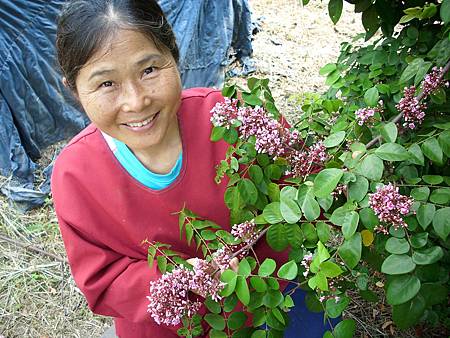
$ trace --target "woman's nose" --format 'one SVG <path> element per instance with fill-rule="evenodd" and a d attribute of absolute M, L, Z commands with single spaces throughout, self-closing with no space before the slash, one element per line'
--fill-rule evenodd
<path fill-rule="evenodd" d="M 123 111 L 128 112 L 133 112 L 140 113 L 146 106 L 150 104 L 151 100 L 148 94 L 143 87 L 136 83 L 129 83 L 122 86 L 122 92 L 121 94 L 122 98 L 121 103 Z"/>

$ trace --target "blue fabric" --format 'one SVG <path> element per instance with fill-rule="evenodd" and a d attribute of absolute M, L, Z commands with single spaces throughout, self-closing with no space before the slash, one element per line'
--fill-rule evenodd
<path fill-rule="evenodd" d="M 289 325 L 284 333 L 284 337 L 289 338 L 322 338 L 324 333 L 328 330 L 332 331 L 328 322 L 324 323 L 324 312 L 315 313 L 308 310 L 305 303 L 306 292 L 298 288 L 291 296 L 293 298 L 295 306 L 288 314 L 289 318 Z M 341 320 L 338 318 L 336 319 L 331 319 L 332 326 L 335 326 Z M 290 290 L 294 286 L 288 286 L 285 291 L 285 293 Z"/>
<path fill-rule="evenodd" d="M 182 165 L 182 154 L 181 152 L 175 165 L 168 174 L 156 174 L 147 169 L 124 143 L 114 139 L 117 149 L 114 154 L 120 163 L 131 176 L 147 187 L 154 190 L 160 190 L 167 187 L 179 176 Z"/>

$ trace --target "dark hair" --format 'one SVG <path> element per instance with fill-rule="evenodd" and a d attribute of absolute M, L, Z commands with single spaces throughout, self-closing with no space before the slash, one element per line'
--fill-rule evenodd
<path fill-rule="evenodd" d="M 162 51 L 169 51 L 178 64 L 179 52 L 172 29 L 156 0 L 73 0 L 67 2 L 63 8 L 58 21 L 56 43 L 58 62 L 70 88 L 76 90 L 75 80 L 80 70 L 86 63 L 107 41 L 117 30 L 122 28 L 135 30 L 141 32 L 154 42 L 156 47 Z"/>

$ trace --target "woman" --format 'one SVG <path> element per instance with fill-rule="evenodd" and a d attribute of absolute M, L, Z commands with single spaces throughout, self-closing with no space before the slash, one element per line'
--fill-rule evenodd
<path fill-rule="evenodd" d="M 171 244 L 172 249 L 187 257 L 197 257 L 198 252 L 179 237 L 177 212 L 185 206 L 201 216 L 213 220 L 229 231 L 229 213 L 223 201 L 227 181 L 217 185 L 214 181 L 215 167 L 225 156 L 227 145 L 223 142 L 211 143 L 209 139 L 211 128 L 209 111 L 219 101 L 223 100 L 220 92 L 208 89 L 193 89 L 182 92 L 177 68 L 178 52 L 173 33 L 157 3 L 149 0 L 76 0 L 68 3 L 62 12 L 58 26 L 57 37 L 58 58 L 64 77 L 63 81 L 76 97 L 92 123 L 69 143 L 57 159 L 52 176 L 52 190 L 56 211 L 73 276 L 93 312 L 114 317 L 118 336 L 126 338 L 155 337 L 176 337 L 176 328 L 157 325 L 147 312 L 147 295 L 149 291 L 149 282 L 160 277 L 155 264 L 152 269 L 148 268 L 146 247 L 140 244 L 144 239 Z M 263 241 L 256 246 L 259 258 L 274 254 Z"/>

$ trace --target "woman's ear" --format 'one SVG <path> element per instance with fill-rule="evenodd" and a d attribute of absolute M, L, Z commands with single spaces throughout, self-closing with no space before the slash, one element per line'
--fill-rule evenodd
<path fill-rule="evenodd" d="M 77 100 L 79 100 L 78 94 L 77 91 L 70 87 L 66 77 L 62 77 L 62 82 L 65 88 L 70 90 Z"/>
<path fill-rule="evenodd" d="M 70 89 L 68 83 L 67 79 L 66 77 L 62 77 L 62 82 L 64 86 L 68 89 Z"/>

